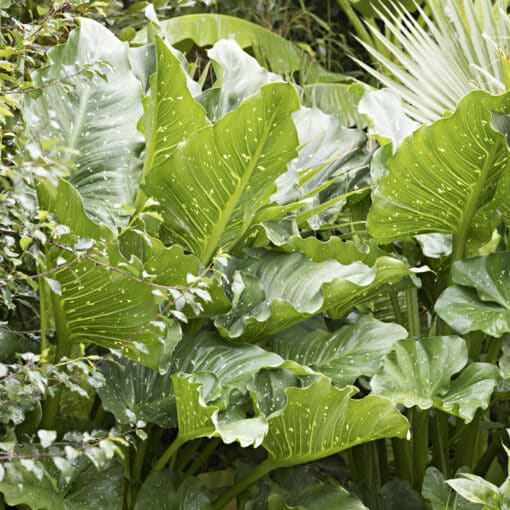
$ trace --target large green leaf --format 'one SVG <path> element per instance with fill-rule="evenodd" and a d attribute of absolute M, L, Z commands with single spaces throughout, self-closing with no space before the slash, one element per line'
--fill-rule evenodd
<path fill-rule="evenodd" d="M 165 220 L 165 226 L 172 238 L 199 256 L 202 262 L 207 263 L 219 248 L 229 249 L 248 228 L 256 211 L 267 203 L 274 189 L 274 179 L 284 172 L 288 161 L 294 157 L 298 141 L 290 114 L 299 107 L 296 92 L 290 84 L 275 83 L 264 86 L 259 93 L 249 97 L 235 110 L 222 117 L 214 126 L 205 128 L 189 137 L 185 144 L 178 146 L 166 160 L 153 167 L 146 180 L 145 193 L 159 201 Z"/>
<path fill-rule="evenodd" d="M 281 74 L 291 74 L 298 70 L 311 82 L 321 79 L 329 81 L 343 81 L 344 76 L 334 73 L 330 73 L 322 68 L 305 52 L 298 48 L 298 46 L 275 33 L 254 23 L 231 16 L 216 14 L 191 14 L 162 21 L 160 25 L 170 44 L 180 46 L 180 44 L 190 40 L 201 47 L 212 46 L 221 39 L 233 39 L 243 48 L 252 48 L 260 63 L 269 67 L 271 71 Z"/>
<path fill-rule="evenodd" d="M 49 51 L 52 64 L 34 73 L 33 80 L 36 87 L 41 87 L 41 91 L 27 96 L 23 111 L 30 136 L 36 140 L 41 138 L 49 139 L 66 148 L 61 157 L 72 166 L 70 179 L 83 197 L 87 213 L 92 217 L 114 226 L 126 221 L 127 213 L 121 209 L 122 205 L 133 205 L 135 196 L 138 189 L 141 166 L 138 155 L 143 146 L 143 138 L 137 130 L 137 123 L 142 114 L 142 86 L 131 71 L 127 44 L 121 42 L 109 31 L 97 22 L 81 18 L 79 28 L 72 32 L 67 43 Z M 88 79 L 77 74 L 84 71 L 91 72 L 90 66 L 103 64 L 99 73 Z M 48 82 L 56 82 L 48 87 Z"/>
<path fill-rule="evenodd" d="M 459 494 L 468 501 L 482 505 L 482 510 L 506 510 L 510 505 L 510 494 L 498 487 L 479 476 L 468 473 L 464 473 L 459 477 L 447 481 L 448 484 Z"/>
<path fill-rule="evenodd" d="M 260 445 L 267 430 L 267 422 L 262 416 L 248 417 L 246 412 L 239 408 L 233 408 L 227 409 L 223 393 L 215 377 L 211 374 L 199 374 L 195 376 L 177 374 L 172 376 L 176 397 L 179 432 L 174 444 L 179 445 L 196 438 L 205 437 L 220 437 L 226 443 L 239 442 L 243 447 Z"/>
<path fill-rule="evenodd" d="M 501 205 L 499 200 L 494 200 L 499 181 L 504 173 L 508 171 L 508 148 L 506 138 L 494 127 L 495 122 L 501 127 L 501 123 L 492 111 L 510 112 L 510 94 L 493 96 L 481 91 L 474 91 L 462 100 L 454 114 L 431 125 L 422 127 L 406 138 L 388 164 L 389 173 L 383 177 L 374 192 L 374 202 L 368 217 L 368 230 L 374 238 L 385 243 L 408 236 L 424 233 L 441 233 L 452 234 L 458 239 L 453 257 L 462 258 L 466 241 L 472 236 L 490 239 L 493 230 L 485 228 L 486 218 L 495 212 Z"/>
<path fill-rule="evenodd" d="M 359 101 L 365 90 L 363 85 L 356 83 L 351 84 L 337 83 L 317 83 L 303 85 L 304 101 L 308 106 L 317 107 L 327 114 L 332 114 L 337 115 L 343 125 L 348 127 L 355 126 L 361 129 L 365 127 L 366 123 L 359 113 L 357 108 Z"/>
<path fill-rule="evenodd" d="M 402 141 L 419 127 L 419 124 L 408 117 L 404 112 L 401 100 L 393 91 L 386 89 L 372 91 L 367 91 L 361 99 L 358 106 L 358 112 L 368 117 L 369 121 L 369 133 L 375 135 L 381 145 L 389 141 L 392 143 L 393 151 L 400 145 Z"/>
<path fill-rule="evenodd" d="M 155 371 L 130 361 L 109 361 L 102 364 L 101 371 L 105 378 L 105 384 L 97 390 L 105 410 L 113 413 L 118 423 L 129 424 L 136 424 L 139 420 L 149 423 L 153 423 L 165 428 L 170 428 L 176 425 L 176 412 L 174 392 L 170 375 L 161 375 Z"/>
<path fill-rule="evenodd" d="M 431 502 L 433 510 L 480 510 L 480 505 L 471 503 L 455 493 L 447 484 L 442 473 L 436 467 L 429 467 L 426 471 L 422 487 L 422 494 L 425 499 Z"/>
<path fill-rule="evenodd" d="M 368 316 L 363 316 L 352 325 L 346 326 L 335 332 L 330 332 L 318 321 L 305 322 L 281 333 L 269 342 L 268 347 L 286 359 L 291 359 L 329 377 L 338 388 L 354 383 L 356 379 L 362 375 L 371 376 L 375 374 L 384 355 L 389 353 L 394 343 L 399 340 L 407 337 L 407 331 L 398 324 L 386 324 Z"/>
<path fill-rule="evenodd" d="M 276 333 L 321 312 L 326 311 L 335 317 L 340 317 L 364 300 L 374 297 L 386 287 L 396 284 L 406 277 L 413 275 L 415 270 L 410 269 L 401 261 L 388 257 L 379 257 L 371 268 L 359 262 L 343 265 L 334 260 L 326 260 L 322 262 L 313 262 L 300 253 L 284 254 L 260 250 L 252 252 L 251 256 L 232 264 L 231 289 L 233 296 L 233 307 L 230 313 L 217 318 L 215 322 L 221 333 L 232 338 L 240 337 L 246 341 L 253 342 Z"/>
<path fill-rule="evenodd" d="M 174 352 L 171 371 L 173 373 L 180 372 L 189 374 L 198 373 L 213 373 L 222 386 L 237 389 L 244 392 L 255 374 L 263 367 L 276 367 L 282 364 L 284 359 L 278 355 L 254 345 L 244 344 L 227 341 L 214 332 L 204 331 L 193 337 L 189 336 L 184 338 L 178 345 Z"/>
<path fill-rule="evenodd" d="M 333 454 L 362 443 L 385 437 L 406 437 L 408 426 L 407 421 L 387 399 L 376 396 L 369 396 L 359 400 L 350 398 L 357 390 L 353 386 L 340 390 L 334 387 L 326 377 L 321 376 L 306 388 L 286 388 L 287 404 L 283 410 L 268 419 L 269 430 L 261 445 L 268 451 L 268 459 L 264 462 L 270 470 L 280 467 L 289 466 L 313 461 Z"/>
<path fill-rule="evenodd" d="M 150 77 L 151 94 L 144 99 L 144 110 L 143 124 L 147 146 L 144 164 L 144 177 L 152 168 L 163 164 L 177 145 L 185 140 L 194 132 L 209 125 L 205 111 L 193 98 L 187 86 L 187 77 L 177 57 L 161 38 L 156 36 L 155 42 L 156 62 L 156 72 Z"/>
<path fill-rule="evenodd" d="M 457 285 L 447 288 L 441 295 L 435 305 L 435 310 L 444 321 L 461 334 L 479 330 L 492 336 L 499 337 L 510 330 L 510 252 L 507 251 L 455 262 L 452 271 L 452 279 Z"/>
<path fill-rule="evenodd" d="M 262 86 L 270 82 L 283 81 L 279 75 L 270 73 L 260 66 L 255 59 L 243 51 L 239 45 L 233 40 L 220 40 L 208 51 L 208 55 L 212 62 L 217 80 L 212 88 L 207 90 L 197 98 L 206 108 L 210 119 L 216 121 L 225 114 L 239 106 L 241 102 L 249 96 L 259 91 Z"/>
<path fill-rule="evenodd" d="M 173 357 L 172 372 L 177 373 L 172 377 L 174 382 L 179 428 L 178 442 L 185 442 L 196 437 L 219 436 L 227 443 L 238 441 L 245 446 L 250 444 L 259 445 L 267 428 L 265 420 L 258 417 L 247 418 L 247 413 L 242 409 L 248 385 L 262 368 L 280 366 L 284 360 L 276 354 L 264 350 L 258 346 L 228 342 L 215 333 L 204 331 L 194 337 L 188 336 L 178 346 Z"/>
<path fill-rule="evenodd" d="M 30 470 L 17 464 L 15 469 L 11 466 L 7 466 L 5 478 L 0 483 L 0 491 L 4 494 L 6 502 L 10 505 L 27 505 L 34 510 L 120 510 L 123 496 L 124 484 L 123 470 L 121 464 L 115 463 L 103 470 L 98 471 L 94 465 L 84 457 L 80 457 L 69 482 L 64 482 L 59 476 L 59 472 L 51 460 L 43 461 L 44 465 L 39 466 L 42 471 L 40 479 Z"/>
<path fill-rule="evenodd" d="M 52 279 L 60 284 L 60 295 L 52 293 L 53 308 L 60 345 L 68 345 L 72 343 L 95 343 L 107 348 L 120 349 L 124 355 L 154 369 L 167 369 L 179 332 L 160 319 L 160 305 L 165 286 L 185 285 L 187 273 L 198 274 L 199 262 L 195 257 L 185 254 L 180 246 L 165 248 L 159 240 L 153 239 L 145 251 L 143 259 L 123 253 L 110 232 L 92 222 L 85 214 L 80 197 L 69 182 L 61 180 L 54 196 L 43 185 L 38 188 L 41 206 L 55 213 L 59 222 L 68 226 L 72 232 L 60 242 L 72 242 L 78 238 L 85 239 L 87 246 L 97 245 L 97 251 L 63 250 L 56 248 L 50 251 L 50 262 L 55 266 L 59 263 L 63 267 L 52 274 Z M 107 248 L 103 250 L 103 238 L 108 241 Z M 65 263 L 73 263 L 68 268 Z M 83 258 L 84 251 L 89 254 Z"/>
<path fill-rule="evenodd" d="M 301 149 L 297 158 L 290 162 L 288 171 L 277 179 L 278 190 L 272 198 L 280 204 L 287 204 L 302 199 L 309 200 L 303 209 L 308 210 L 332 199 L 330 207 L 341 208 L 345 203 L 344 194 L 360 187 L 361 180 L 368 175 L 369 155 L 365 147 L 367 138 L 361 130 L 345 128 L 336 116 L 325 114 L 317 108 L 302 108 L 293 115 L 299 138 Z M 336 201 L 332 200 L 336 196 L 340 198 Z"/>
<path fill-rule="evenodd" d="M 384 358 L 380 369 L 370 382 L 374 393 L 388 398 L 407 407 L 417 406 L 425 410 L 433 406 L 446 412 L 460 417 L 467 422 L 472 420 L 477 409 L 487 409 L 489 400 L 499 378 L 498 370 L 494 365 L 486 363 L 473 363 L 467 366 L 468 360 L 468 352 L 466 343 L 462 338 L 454 336 L 446 336 L 418 340 L 403 340 L 396 343 L 392 352 Z M 458 372 L 458 377 L 451 379 Z"/>

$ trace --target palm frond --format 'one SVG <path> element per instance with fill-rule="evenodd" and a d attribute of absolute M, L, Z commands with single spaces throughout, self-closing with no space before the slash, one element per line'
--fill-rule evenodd
<path fill-rule="evenodd" d="M 385 27 L 384 31 L 376 26 L 368 25 L 374 39 L 387 49 L 391 59 L 384 55 L 373 46 L 360 41 L 378 64 L 376 68 L 357 60 L 358 64 L 375 77 L 385 86 L 395 91 L 403 100 L 407 114 L 421 123 L 433 121 L 443 115 L 445 111 L 453 111 L 461 98 L 473 89 L 482 89 L 496 94 L 508 89 L 509 62 L 506 46 L 510 39 L 510 19 L 506 13 L 507 0 L 426 0 L 428 14 L 424 8 L 417 6 L 422 24 L 399 3 L 394 3 L 391 9 L 382 7 L 378 14 Z"/>

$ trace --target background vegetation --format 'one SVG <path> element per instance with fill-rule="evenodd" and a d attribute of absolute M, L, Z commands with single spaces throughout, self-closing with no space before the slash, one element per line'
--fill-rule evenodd
<path fill-rule="evenodd" d="M 315 509 L 509 509 L 510 483 L 508 475 L 510 347 L 509 155 L 510 75 L 508 2 L 483 0 L 402 2 L 352 0 L 282 1 L 63 1 L 0 0 L 0 151 L 0 508 L 64 509 Z"/>

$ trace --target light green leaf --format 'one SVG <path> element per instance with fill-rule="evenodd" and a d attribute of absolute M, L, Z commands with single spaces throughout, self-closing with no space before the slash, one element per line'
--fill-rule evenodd
<path fill-rule="evenodd" d="M 107 348 L 121 350 L 124 355 L 155 370 L 168 368 L 172 351 L 181 334 L 169 322 L 160 322 L 160 299 L 152 292 L 160 286 L 185 285 L 187 273 L 198 274 L 199 262 L 194 256 L 185 255 L 181 246 L 165 247 L 158 239 L 151 239 L 151 246 L 146 244 L 142 253 L 121 251 L 119 243 L 113 240 L 111 232 L 95 224 L 86 216 L 79 195 L 69 182 L 60 180 L 55 197 L 51 197 L 46 187 L 39 187 L 40 203 L 48 210 L 54 211 L 60 223 L 67 224 L 72 232 L 65 238 L 86 237 L 101 242 L 101 238 L 106 231 L 109 246 L 104 254 L 92 252 L 85 258 L 78 259 L 79 254 L 54 248 L 51 252 L 50 262 L 55 264 L 58 257 L 74 264 L 56 271 L 51 275 L 61 286 L 62 296 L 51 294 L 59 341 L 65 343 L 95 343 Z M 155 277 L 144 278 L 143 271 Z"/>
<path fill-rule="evenodd" d="M 211 506 L 207 491 L 201 482 L 197 478 L 193 477 L 185 478 L 176 488 L 175 478 L 168 470 L 154 472 L 149 475 L 140 488 L 137 497 L 134 510 L 145 510 L 152 508 L 159 510 L 210 510 Z"/>
<path fill-rule="evenodd" d="M 170 375 L 161 375 L 157 372 L 130 361 L 111 361 L 103 363 L 101 370 L 105 378 L 105 384 L 97 390 L 104 409 L 114 414 L 117 422 L 124 424 L 135 424 L 139 421 L 156 424 L 164 428 L 170 428 L 176 426 L 176 417 L 175 396 Z"/>
<path fill-rule="evenodd" d="M 213 87 L 205 91 L 197 100 L 203 104 L 207 110 L 209 118 L 215 122 L 225 114 L 239 106 L 241 102 L 249 96 L 259 91 L 262 86 L 272 82 L 284 81 L 279 75 L 267 71 L 261 67 L 255 59 L 244 52 L 234 40 L 220 40 L 208 51 L 208 55 L 212 62 L 217 80 Z"/>
<path fill-rule="evenodd" d="M 221 333 L 232 338 L 241 338 L 245 341 L 253 342 L 278 332 L 324 311 L 335 317 L 340 317 L 360 303 L 377 295 L 384 287 L 396 284 L 406 277 L 413 275 L 415 270 L 410 269 L 402 262 L 389 257 L 379 257 L 373 266 L 369 267 L 359 262 L 343 265 L 334 260 L 328 260 L 317 263 L 311 261 L 299 253 L 283 254 L 261 250 L 252 252 L 251 257 L 247 257 L 238 263 L 232 262 L 230 285 L 233 296 L 232 311 L 228 314 L 217 318 L 215 322 Z"/>
<path fill-rule="evenodd" d="M 117 462 L 99 472 L 86 457 L 81 456 L 69 482 L 59 481 L 59 472 L 51 460 L 42 461 L 43 475 L 41 481 L 33 473 L 16 463 L 16 472 L 12 466 L 7 465 L 5 478 L 0 482 L 0 490 L 4 495 L 8 504 L 13 506 L 23 504 L 27 505 L 34 510 L 96 510 L 100 509 L 109 510 L 120 510 L 124 487 L 123 467 Z"/>
<path fill-rule="evenodd" d="M 341 196 L 337 202 L 333 201 L 331 205 L 337 212 L 346 202 L 342 195 L 363 186 L 362 182 L 368 175 L 368 165 L 370 156 L 366 150 L 366 136 L 361 130 L 345 128 L 336 116 L 323 113 L 319 109 L 303 107 L 292 115 L 298 134 L 301 148 L 298 157 L 290 162 L 288 171 L 277 179 L 277 191 L 272 198 L 280 204 L 288 204 L 299 200 L 310 199 L 304 206 L 305 212 L 324 203 L 336 196 Z M 323 224 L 317 220 L 312 226 L 318 228 L 315 224 Z M 327 211 L 330 216 L 331 211 Z"/>
<path fill-rule="evenodd" d="M 422 494 L 425 499 L 431 502 L 433 510 L 480 510 L 480 506 L 466 501 L 462 496 L 458 495 L 449 487 L 440 471 L 434 467 L 429 467 L 426 471 L 422 487 Z"/>
<path fill-rule="evenodd" d="M 187 86 L 186 75 L 178 59 L 173 52 L 160 37 L 156 36 L 155 42 L 156 62 L 156 72 L 150 77 L 151 94 L 144 99 L 144 116 L 142 121 L 147 146 L 143 174 L 144 178 L 152 168 L 163 165 L 178 144 L 188 139 L 191 134 L 209 125 L 205 111 L 193 98 Z"/>
<path fill-rule="evenodd" d="M 374 135 L 382 146 L 388 141 L 392 143 L 393 153 L 405 138 L 412 134 L 420 125 L 408 117 L 404 111 L 401 100 L 395 93 L 387 89 L 367 91 L 361 99 L 358 106 L 359 113 L 365 115 L 369 120 L 369 133 Z"/>
<path fill-rule="evenodd" d="M 178 374 L 172 376 L 176 398 L 179 432 L 174 444 L 180 445 L 190 440 L 202 437 L 219 437 L 226 443 L 239 442 L 242 447 L 252 446 L 256 447 L 260 445 L 267 430 L 267 424 L 265 419 L 259 416 L 247 418 L 245 412 L 239 413 L 235 408 L 227 410 L 222 390 L 213 374 L 200 373 L 194 376 Z"/>
<path fill-rule="evenodd" d="M 504 510 L 505 506 L 502 495 L 498 487 L 478 476 L 467 473 L 463 473 L 461 478 L 447 480 L 448 485 L 451 487 L 464 498 L 469 501 L 475 503 L 482 504 L 484 510 Z"/>
<path fill-rule="evenodd" d="M 263 367 L 276 367 L 282 364 L 284 359 L 278 355 L 254 345 L 244 344 L 227 341 L 214 332 L 204 331 L 193 337 L 185 337 L 178 345 L 174 352 L 171 373 L 181 372 L 189 374 L 198 373 L 213 373 L 224 388 L 235 388 L 241 391 L 245 392 L 254 375 Z"/>
<path fill-rule="evenodd" d="M 282 412 L 268 419 L 269 429 L 262 445 L 268 452 L 268 458 L 264 463 L 270 470 L 280 467 L 289 466 L 309 462 L 334 454 L 358 444 L 385 437 L 406 437 L 408 426 L 407 421 L 387 399 L 376 396 L 369 396 L 359 400 L 349 398 L 357 391 L 353 386 L 340 390 L 331 385 L 330 380 L 320 375 L 317 380 L 305 388 L 290 387 L 286 389 L 288 403 Z"/>
<path fill-rule="evenodd" d="M 363 316 L 352 325 L 346 326 L 335 332 L 330 332 L 318 321 L 306 322 L 282 332 L 270 341 L 268 345 L 270 349 L 286 359 L 291 359 L 329 377 L 336 386 L 340 388 L 353 383 L 360 375 L 370 376 L 374 375 L 378 368 L 384 355 L 389 353 L 394 343 L 399 340 L 407 337 L 407 331 L 402 327 L 396 324 L 386 324 L 368 316 Z"/>
<path fill-rule="evenodd" d="M 290 114 L 299 106 L 296 92 L 290 84 L 275 83 L 264 86 L 261 91 L 245 100 L 240 107 L 221 118 L 215 126 L 205 128 L 189 137 L 186 143 L 177 147 L 166 161 L 155 166 L 147 176 L 145 193 L 160 202 L 166 228 L 172 239 L 196 254 L 203 263 L 208 263 L 219 248 L 227 250 L 239 239 L 248 228 L 256 211 L 269 202 L 269 198 L 274 190 L 274 179 L 283 172 L 288 161 L 294 157 L 298 141 Z"/>
<path fill-rule="evenodd" d="M 434 407 L 459 417 L 468 422 L 472 420 L 478 408 L 487 409 L 489 400 L 499 378 L 498 370 L 494 365 L 486 363 L 473 363 L 464 368 L 468 361 L 468 353 L 466 343 L 462 338 L 454 336 L 445 336 L 422 339 L 418 341 L 412 340 L 403 340 L 396 343 L 392 352 L 383 359 L 382 365 L 377 374 L 371 379 L 371 386 L 374 393 L 388 398 L 407 407 L 419 406 L 422 410 Z M 452 381 L 452 376 L 460 372 L 459 376 Z"/>
<path fill-rule="evenodd" d="M 41 91 L 26 96 L 23 112 L 31 137 L 38 140 L 43 136 L 67 148 L 61 157 L 72 166 L 70 180 L 83 197 L 86 210 L 90 216 L 112 226 L 117 226 L 127 221 L 126 213 L 120 207 L 125 204 L 134 205 L 135 194 L 138 189 L 141 166 L 138 156 L 143 146 L 143 138 L 137 130 L 137 123 L 142 114 L 142 86 L 131 71 L 127 44 L 120 41 L 109 31 L 101 25 L 91 20 L 81 19 L 79 28 L 72 32 L 67 43 L 53 48 L 49 52 L 52 64 L 34 73 L 32 78 L 36 87 L 42 87 Z M 91 71 L 90 65 L 98 66 L 101 73 L 87 79 L 77 74 Z M 54 82 L 51 87 L 46 86 L 49 82 Z"/>
<path fill-rule="evenodd" d="M 307 84 L 303 86 L 305 104 L 312 107 L 316 107 L 328 114 L 332 114 L 338 116 L 342 124 L 347 127 L 355 126 L 362 130 L 367 124 L 358 112 L 358 104 L 360 99 L 365 91 L 364 85 L 356 83 L 351 84 L 339 83 L 317 83 L 315 84 Z"/>
<path fill-rule="evenodd" d="M 254 23 L 231 16 L 216 14 L 193 14 L 171 18 L 161 22 L 160 25 L 170 44 L 176 46 L 191 39 L 199 47 L 212 46 L 221 39 L 234 39 L 243 49 L 251 47 L 260 64 L 269 67 L 271 71 L 280 74 L 291 74 L 298 70 L 307 78 L 310 83 L 324 79 L 324 81 L 343 81 L 345 77 L 339 74 L 328 72 L 319 66 L 308 54 L 301 50 L 298 46 L 275 33 Z"/>
<path fill-rule="evenodd" d="M 420 245 L 424 255 L 431 258 L 439 258 L 449 256 L 452 251 L 452 236 L 447 234 L 421 234 L 414 236 Z"/>
<path fill-rule="evenodd" d="M 463 258 L 465 245 L 472 233 L 490 239 L 493 229 L 483 229 L 482 234 L 476 230 L 482 228 L 483 218 L 498 209 L 500 200 L 494 200 L 499 180 L 507 169 L 508 149 L 506 137 L 494 128 L 492 110 L 505 112 L 510 111 L 510 94 L 493 96 L 481 91 L 474 91 L 464 98 L 453 115 L 437 121 L 430 126 L 423 126 L 405 140 L 387 164 L 389 173 L 383 177 L 374 192 L 373 205 L 368 216 L 368 230 L 375 239 L 383 243 L 423 233 L 442 233 L 454 235 L 454 258 Z"/>
<path fill-rule="evenodd" d="M 442 293 L 435 305 L 435 310 L 444 321 L 461 334 L 478 330 L 495 337 L 499 337 L 510 330 L 510 251 L 454 262 L 452 273 L 452 280 L 458 284 L 448 288 Z"/>

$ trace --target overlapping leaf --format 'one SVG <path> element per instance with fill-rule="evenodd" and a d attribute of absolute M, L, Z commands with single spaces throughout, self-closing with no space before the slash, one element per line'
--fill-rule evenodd
<path fill-rule="evenodd" d="M 403 340 L 395 344 L 393 351 L 383 359 L 381 368 L 370 382 L 374 393 L 389 398 L 395 402 L 409 407 L 418 406 L 422 409 L 428 409 L 433 406 L 446 412 L 460 417 L 467 422 L 472 420 L 477 409 L 487 409 L 489 400 L 499 378 L 498 370 L 494 365 L 487 363 L 473 363 L 467 366 L 468 354 L 466 343 L 462 338 L 454 336 L 429 338 L 418 341 L 412 340 Z M 458 373 L 458 377 L 452 380 L 452 376 Z"/>
<path fill-rule="evenodd" d="M 353 386 L 340 390 L 332 386 L 328 379 L 322 376 L 305 388 L 287 388 L 286 393 L 288 402 L 283 411 L 270 418 L 268 432 L 261 445 L 268 451 L 268 458 L 265 462 L 269 469 L 309 462 L 330 455 L 359 444 L 384 437 L 406 437 L 408 426 L 407 421 L 387 399 L 376 396 L 369 396 L 359 400 L 349 398 L 357 391 Z"/>
<path fill-rule="evenodd" d="M 193 132 L 210 125 L 204 109 L 194 100 L 187 86 L 186 75 L 178 59 L 172 51 L 160 37 L 156 36 L 155 42 L 156 62 L 156 72 L 150 77 L 151 95 L 144 99 L 144 110 L 143 125 L 146 141 L 146 153 L 144 163 L 144 176 L 154 167 L 164 164 L 177 144 L 187 139 Z"/>
<path fill-rule="evenodd" d="M 188 138 L 186 143 L 176 148 L 167 160 L 155 166 L 147 176 L 145 193 L 159 201 L 165 220 L 165 226 L 172 238 L 197 255 L 203 263 L 208 263 L 219 248 L 229 249 L 248 228 L 256 211 L 267 203 L 274 189 L 274 179 L 285 171 L 287 162 L 294 157 L 298 141 L 290 114 L 298 107 L 297 95 L 290 84 L 275 83 L 264 86 L 261 91 L 245 100 L 240 107 L 224 116 L 212 127 L 205 128 Z"/>
<path fill-rule="evenodd" d="M 360 375 L 370 376 L 374 375 L 378 368 L 384 355 L 389 353 L 394 343 L 399 340 L 407 337 L 407 331 L 398 324 L 386 324 L 364 315 L 352 325 L 346 326 L 335 332 L 328 331 L 320 321 L 312 321 L 308 326 L 306 322 L 283 332 L 270 341 L 268 347 L 286 359 L 291 359 L 329 377 L 337 387 L 341 388 L 349 384 L 353 384 Z"/>
<path fill-rule="evenodd" d="M 227 444 L 238 440 L 242 445 L 259 444 L 267 428 L 266 421 L 258 417 L 248 418 L 246 412 L 242 410 L 244 394 L 246 394 L 248 385 L 256 374 L 264 367 L 277 367 L 285 361 L 279 356 L 256 346 L 228 342 L 215 333 L 205 331 L 195 336 L 185 338 L 178 346 L 173 357 L 172 372 L 177 373 L 173 377 L 176 398 L 179 427 L 178 441 L 184 442 L 197 437 L 210 436 L 220 436 Z"/>
<path fill-rule="evenodd" d="M 262 86 L 272 82 L 280 82 L 284 80 L 278 75 L 267 71 L 261 67 L 255 59 L 243 51 L 239 45 L 233 40 L 220 40 L 208 51 L 208 55 L 212 62 L 217 80 L 213 87 L 207 90 L 196 99 L 205 106 L 211 120 L 215 122 L 225 114 L 239 106 L 242 101 L 259 90 Z"/>
<path fill-rule="evenodd" d="M 176 425 L 176 418 L 175 397 L 170 375 L 162 375 L 155 371 L 127 360 L 125 361 L 110 361 L 103 364 L 101 371 L 105 378 L 105 384 L 97 390 L 105 410 L 113 413 L 118 423 L 129 424 L 135 424 L 139 421 L 156 424 L 168 428 Z"/>
<path fill-rule="evenodd" d="M 302 108 L 293 115 L 299 138 L 301 149 L 297 158 L 290 162 L 288 171 L 277 179 L 278 189 L 272 199 L 281 204 L 287 204 L 301 200 L 308 199 L 302 212 L 308 217 L 314 217 L 314 208 L 324 217 L 314 219 L 312 226 L 317 228 L 342 207 L 346 202 L 344 195 L 361 187 L 368 174 L 369 155 L 365 148 L 366 136 L 361 130 L 345 128 L 336 116 L 325 114 L 317 108 Z"/>
<path fill-rule="evenodd" d="M 0 483 L 0 489 L 9 505 L 28 505 L 34 510 L 43 510 L 51 508 L 53 510 L 96 510 L 100 508 L 106 510 L 117 510 L 123 494 L 124 484 L 123 470 L 120 464 L 114 463 L 99 472 L 92 463 L 83 457 L 78 462 L 69 481 L 65 483 L 59 480 L 59 472 L 50 460 L 44 461 L 44 465 L 38 466 L 42 470 L 40 480 L 34 472 L 18 465 L 15 472 L 11 466 L 7 468 L 5 477 Z"/>
<path fill-rule="evenodd" d="M 67 225 L 71 231 L 70 239 L 84 239 L 87 246 L 100 245 L 106 239 L 109 245 L 105 252 L 89 253 L 86 257 L 59 248 L 52 250 L 51 262 L 63 266 L 52 274 L 52 279 L 60 285 L 60 296 L 52 292 L 52 298 L 59 342 L 68 343 L 95 343 L 108 348 L 121 350 L 124 355 L 156 370 L 167 368 L 176 342 L 177 330 L 168 328 L 168 324 L 159 319 L 162 290 L 166 286 L 185 284 L 187 273 L 197 274 L 199 263 L 196 258 L 185 254 L 180 246 L 165 248 L 160 241 L 154 239 L 151 248 L 146 251 L 143 261 L 136 257 L 126 258 L 121 252 L 110 231 L 95 224 L 86 216 L 79 195 L 69 182 L 61 180 L 54 196 L 44 187 L 39 188 L 40 201 L 46 209 L 54 212 L 61 223 Z"/>
<path fill-rule="evenodd" d="M 371 268 L 357 261 L 348 265 L 343 265 L 334 260 L 326 260 L 322 262 L 313 262 L 300 253 L 283 254 L 261 250 L 240 261 L 232 263 L 231 287 L 233 295 L 233 308 L 229 314 L 218 317 L 215 323 L 222 333 L 232 338 L 241 338 L 245 341 L 253 342 L 276 333 L 321 312 L 326 311 L 336 317 L 340 317 L 361 302 L 378 294 L 386 286 L 396 284 L 406 277 L 412 276 L 415 270 L 411 270 L 401 261 L 388 257 L 379 257 Z"/>
<path fill-rule="evenodd" d="M 481 91 L 474 91 L 464 98 L 453 115 L 437 121 L 430 126 L 423 126 L 404 141 L 388 164 L 389 173 L 383 177 L 374 192 L 374 203 L 368 217 L 368 229 L 373 237 L 383 243 L 422 233 L 445 233 L 461 239 L 455 257 L 462 258 L 466 240 L 476 232 L 476 238 L 491 239 L 492 230 L 486 227 L 486 218 L 501 207 L 502 202 L 497 193 L 498 183 L 507 170 L 508 152 L 506 137 L 497 130 L 503 128 L 492 110 L 510 113 L 510 94 L 493 96 Z"/>
<path fill-rule="evenodd" d="M 251 22 L 230 16 L 217 14 L 193 14 L 173 18 L 161 22 L 161 26 L 170 44 L 179 46 L 179 43 L 191 40 L 201 47 L 211 46 L 222 39 L 234 39 L 243 49 L 252 48 L 259 61 L 262 65 L 267 64 L 273 72 L 280 74 L 291 74 L 296 71 L 300 71 L 312 82 L 322 79 L 329 81 L 342 81 L 345 76 L 334 73 L 330 73 L 321 67 L 307 54 L 294 44 L 271 31 Z"/>
<path fill-rule="evenodd" d="M 506 251 L 456 262 L 453 264 L 452 275 L 453 281 L 458 284 L 448 288 L 442 293 L 435 305 L 435 309 L 441 318 L 457 331 L 462 334 L 472 331 L 481 331 L 492 336 L 499 337 L 510 330 L 510 252 Z"/>
<path fill-rule="evenodd" d="M 72 32 L 67 43 L 49 50 L 52 64 L 34 73 L 33 80 L 36 86 L 42 88 L 38 93 L 27 96 L 23 112 L 32 138 L 39 140 L 42 136 L 67 149 L 61 157 L 72 165 L 70 180 L 83 197 L 88 215 L 114 227 L 126 221 L 126 212 L 121 209 L 122 205 L 133 205 L 139 182 L 141 163 L 138 156 L 143 146 L 143 138 L 137 130 L 137 123 L 142 114 L 142 86 L 131 71 L 127 46 L 101 25 L 91 20 L 81 19 L 79 28 Z M 100 70 L 88 80 L 79 74 L 93 72 L 92 65 Z"/>

